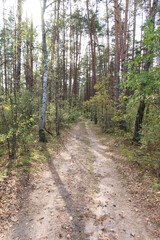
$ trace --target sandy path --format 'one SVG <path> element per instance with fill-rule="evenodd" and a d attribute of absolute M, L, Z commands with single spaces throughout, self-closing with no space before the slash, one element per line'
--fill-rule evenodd
<path fill-rule="evenodd" d="M 67 141 L 57 156 L 52 157 L 48 162 L 48 169 L 42 172 L 34 184 L 36 186 L 32 192 L 24 194 L 24 199 L 23 210 L 20 211 L 18 218 L 18 224 L 9 232 L 5 236 L 0 238 L 4 240 L 56 240 L 60 239 L 87 240 L 128 240 L 132 239 L 147 240 L 156 239 L 148 232 L 145 219 L 141 211 L 137 211 L 136 207 L 131 197 L 125 188 L 121 177 L 117 171 L 114 161 L 111 158 L 111 154 L 107 146 L 102 146 L 94 133 L 89 127 L 87 122 L 81 122 L 71 131 Z"/>

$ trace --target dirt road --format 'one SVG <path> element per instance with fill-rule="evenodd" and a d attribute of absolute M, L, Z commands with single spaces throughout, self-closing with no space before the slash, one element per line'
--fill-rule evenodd
<path fill-rule="evenodd" d="M 13 227 L 15 228 L 0 239 L 7 240 L 56 240 L 60 239 L 64 240 L 68 239 L 79 240 L 128 240 L 132 239 L 147 240 L 156 239 L 148 232 L 146 221 L 140 210 L 137 211 L 135 204 L 124 185 L 120 175 L 117 171 L 115 163 L 112 159 L 109 147 L 101 145 L 99 140 L 93 131 L 89 127 L 87 122 L 79 122 L 70 133 L 66 143 L 57 155 L 48 160 L 48 169 L 42 172 L 34 184 L 36 186 L 28 196 L 24 196 L 24 201 L 23 208 L 18 217 L 18 223 Z"/>

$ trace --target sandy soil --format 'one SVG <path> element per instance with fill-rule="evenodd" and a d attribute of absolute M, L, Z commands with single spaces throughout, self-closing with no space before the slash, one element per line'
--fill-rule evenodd
<path fill-rule="evenodd" d="M 143 213 L 135 204 L 134 200 L 127 190 L 126 184 L 116 169 L 116 165 L 111 156 L 110 150 L 106 142 L 105 146 L 100 144 L 100 140 L 90 128 L 87 122 L 79 122 L 70 133 L 67 140 L 59 152 L 48 160 L 48 166 L 46 170 L 40 173 L 33 185 L 35 187 L 30 191 L 24 192 L 22 207 L 17 216 L 17 224 L 7 233 L 0 237 L 0 239 L 7 240 L 56 240 L 60 239 L 65 240 L 69 239 L 78 240 L 128 240 L 132 239 L 139 240 L 156 240 L 150 229 Z"/>

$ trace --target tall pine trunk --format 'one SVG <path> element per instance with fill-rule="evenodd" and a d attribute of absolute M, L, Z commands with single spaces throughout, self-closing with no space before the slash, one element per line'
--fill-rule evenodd
<path fill-rule="evenodd" d="M 95 56 L 94 52 L 95 54 L 93 40 L 93 35 L 91 29 L 91 25 L 90 21 L 89 12 L 88 0 L 86 0 L 87 12 L 87 19 L 89 32 L 90 40 L 91 51 L 92 61 L 92 94 L 93 96 L 95 92 L 94 87 L 94 86 L 96 82 L 96 65 L 95 60 Z"/>
<path fill-rule="evenodd" d="M 69 77 L 69 115 L 71 111 L 72 99 L 72 91 L 71 93 L 72 85 L 72 38 L 71 40 L 72 36 L 72 4 L 71 6 L 72 1 L 70 0 L 70 62 Z"/>
<path fill-rule="evenodd" d="M 18 23 L 17 38 L 17 67 L 16 71 L 17 85 L 17 90 L 19 93 L 20 89 L 20 85 L 21 69 L 21 53 L 22 37 L 22 0 L 18 0 L 18 8 L 17 12 L 18 16 Z"/>
<path fill-rule="evenodd" d="M 115 70 L 114 68 L 115 74 L 115 99 L 117 110 L 119 107 L 119 64 L 120 60 L 119 47 L 119 41 L 118 26 L 117 12 L 116 1 L 114 1 L 114 9 L 115 25 Z"/>
<path fill-rule="evenodd" d="M 58 0 L 58 1 L 57 5 L 58 3 L 57 22 L 57 26 L 58 24 L 57 31 L 57 50 L 56 48 L 57 52 L 57 63 L 56 61 L 57 67 L 56 66 L 57 70 L 56 75 L 55 92 L 55 104 L 56 114 L 55 118 L 56 130 L 56 136 L 60 135 L 60 131 L 59 130 L 60 126 L 59 117 L 59 106 L 58 102 L 59 92 L 59 81 L 60 77 L 59 66 L 60 62 L 59 55 L 59 17 L 60 11 L 59 13 L 60 7 L 60 0 Z"/>

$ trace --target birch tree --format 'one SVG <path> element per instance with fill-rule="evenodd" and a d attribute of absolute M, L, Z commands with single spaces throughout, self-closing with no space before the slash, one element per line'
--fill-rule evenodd
<path fill-rule="evenodd" d="M 47 49 L 46 36 L 45 21 L 44 16 L 46 8 L 46 0 L 43 0 L 43 4 L 41 12 L 42 30 L 42 45 L 43 49 L 44 63 L 44 68 L 43 85 L 43 90 L 42 103 L 42 107 L 40 123 L 39 130 L 39 137 L 40 141 L 44 142 L 46 141 L 45 132 L 45 118 L 46 114 L 47 100 L 47 86 L 48 68 L 48 54 Z"/>

